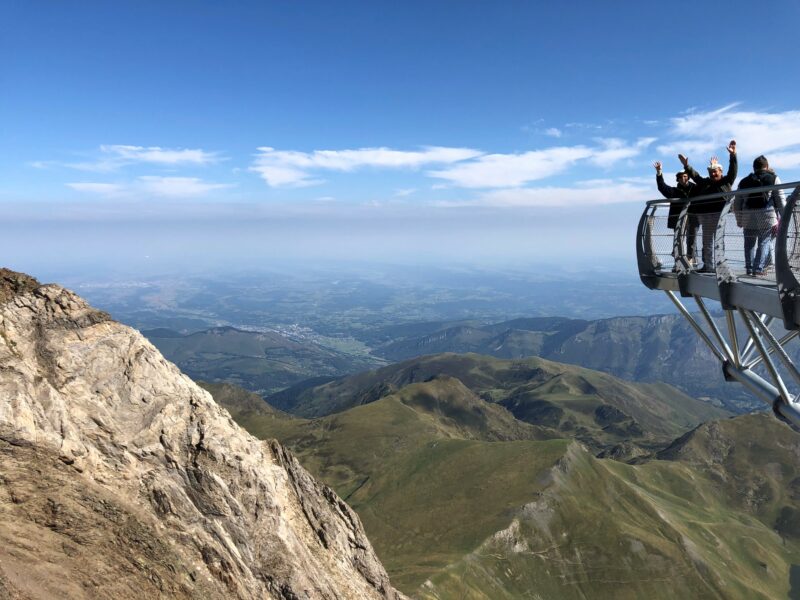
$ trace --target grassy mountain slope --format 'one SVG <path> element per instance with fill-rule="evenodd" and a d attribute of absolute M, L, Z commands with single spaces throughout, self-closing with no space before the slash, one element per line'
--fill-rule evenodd
<path fill-rule="evenodd" d="M 457 378 L 473 393 L 488 401 L 502 405 L 520 420 L 561 431 L 565 435 L 577 437 L 596 448 L 605 447 L 628 440 L 636 440 L 645 445 L 665 443 L 704 420 L 725 416 L 725 412 L 706 403 L 695 400 L 664 384 L 638 384 L 622 381 L 606 374 L 536 358 L 521 360 L 502 360 L 476 355 L 443 354 L 422 357 L 333 381 L 316 387 L 298 389 L 296 395 L 289 390 L 267 400 L 286 410 L 305 417 L 314 417 L 345 410 L 350 407 L 368 403 L 393 393 L 412 383 L 424 382 L 441 375 Z"/>
<path fill-rule="evenodd" d="M 550 433 L 545 429 L 516 430 L 496 412 L 472 412 L 479 398 L 454 378 L 444 377 L 410 385 L 373 402 L 314 420 L 275 420 L 252 415 L 242 424 L 260 437 L 274 436 L 288 444 L 310 470 L 334 487 L 358 512 L 377 551 L 398 587 L 418 598 L 533 598 L 779 598 L 788 594 L 793 565 L 800 563 L 800 544 L 796 538 L 793 515 L 800 503 L 796 464 L 800 449 L 794 431 L 764 414 L 703 424 L 661 452 L 662 459 L 634 465 L 596 458 L 584 445 L 566 440 L 535 440 Z M 533 438 L 493 442 L 523 435 Z"/>
<path fill-rule="evenodd" d="M 412 590 L 431 575 L 477 546 L 484 538 L 505 525 L 510 514 L 542 486 L 542 476 L 562 455 L 568 443 L 564 440 L 547 440 L 554 433 L 516 420 L 504 408 L 481 401 L 454 378 L 442 378 L 425 383 L 409 385 L 400 392 L 362 406 L 314 420 L 273 418 L 266 414 L 241 411 L 232 396 L 217 398 L 224 407 L 232 408 L 237 421 L 258 437 L 282 439 L 309 469 L 329 484 L 358 512 L 373 543 L 398 587 Z"/>
<path fill-rule="evenodd" d="M 422 598 L 465 598 L 501 600 L 524 597 L 557 598 L 671 599 L 676 598 L 755 599 L 786 598 L 791 588 L 792 571 L 800 558 L 800 546 L 795 539 L 782 538 L 757 512 L 744 510 L 719 481 L 681 461 L 656 461 L 634 466 L 608 460 L 599 460 L 573 445 L 553 473 L 552 485 L 515 514 L 508 527 L 491 536 L 478 548 L 427 581 L 415 594 Z M 785 427 L 773 421 L 768 430 Z"/>
<path fill-rule="evenodd" d="M 787 539 L 800 540 L 800 452 L 800 435 L 778 422 L 768 413 L 760 413 L 729 420 L 705 423 L 682 437 L 669 447 L 658 454 L 659 459 L 674 461 L 689 465 L 716 483 L 726 496 L 740 509 L 756 515 Z"/>
<path fill-rule="evenodd" d="M 472 323 L 430 323 L 427 329 L 421 324 L 413 330 L 397 330 L 395 339 L 369 341 L 375 348 L 374 353 L 391 361 L 399 361 L 426 354 L 449 352 L 472 352 L 503 358 L 520 358 L 535 356 L 603 371 L 628 380 L 670 383 L 693 396 L 707 396 L 737 412 L 761 405 L 739 386 L 727 385 L 716 360 L 680 315 L 657 315 L 649 317 L 617 317 L 591 321 L 553 317 L 518 319 L 487 325 Z M 794 357 L 798 350 L 790 349 Z"/>

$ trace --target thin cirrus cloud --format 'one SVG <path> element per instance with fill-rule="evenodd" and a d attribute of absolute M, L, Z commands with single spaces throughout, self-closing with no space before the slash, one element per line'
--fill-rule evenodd
<path fill-rule="evenodd" d="M 259 174 L 269 187 L 301 187 L 318 184 L 323 181 L 313 173 L 321 171 L 350 172 L 363 168 L 416 169 L 433 164 L 450 164 L 474 158 L 481 155 L 480 151 L 468 148 L 426 147 L 418 151 L 404 151 L 384 147 L 337 150 L 319 150 L 311 152 L 284 151 L 265 146 L 258 148 L 258 152 L 250 170 Z"/>
<path fill-rule="evenodd" d="M 800 152 L 779 152 L 770 155 L 768 160 L 771 167 L 778 169 L 796 169 L 800 168 Z"/>
<path fill-rule="evenodd" d="M 642 138 L 632 143 L 617 138 L 597 139 L 594 147 L 582 145 L 554 147 L 520 153 L 498 153 L 488 154 L 468 148 L 429 147 L 419 151 L 403 151 L 384 147 L 306 152 L 276 150 L 270 147 L 261 147 L 250 170 L 259 174 L 270 187 L 303 187 L 322 183 L 320 171 L 351 172 L 361 168 L 412 169 L 431 167 L 424 173 L 429 177 L 442 180 L 449 186 L 468 188 L 502 188 L 517 187 L 564 172 L 580 161 L 587 160 L 597 167 L 608 168 L 619 161 L 635 157 L 654 142 L 655 138 Z"/>
<path fill-rule="evenodd" d="M 580 160 L 590 158 L 594 152 L 589 148 L 582 145 L 572 147 L 558 147 L 515 154 L 488 154 L 468 162 L 439 170 L 427 171 L 429 176 L 447 181 L 459 187 L 473 188 L 516 187 L 563 172 Z"/>
<path fill-rule="evenodd" d="M 779 153 L 786 162 L 786 168 L 796 167 L 796 153 L 786 152 L 791 148 L 800 146 L 800 111 L 762 112 L 739 110 L 739 104 L 729 104 L 718 109 L 706 111 L 692 111 L 670 120 L 670 134 L 674 141 L 659 146 L 658 151 L 662 154 L 673 154 L 702 155 L 703 161 L 708 153 L 721 153 L 731 139 L 736 139 L 739 153 L 745 153 L 749 156 L 756 156 L 760 154 Z"/>
<path fill-rule="evenodd" d="M 212 191 L 232 188 L 232 184 L 226 184 L 207 182 L 201 179 L 194 177 L 174 177 L 142 176 L 138 180 L 144 190 L 158 196 L 171 197 L 196 197 L 205 195 Z"/>
<path fill-rule="evenodd" d="M 206 165 L 220 160 L 218 154 L 200 149 L 170 149 L 158 147 L 146 147 L 123 145 L 102 145 L 101 151 L 119 156 L 122 160 L 167 165 L 187 164 L 192 165 Z"/>
<path fill-rule="evenodd" d="M 633 158 L 639 155 L 647 148 L 655 142 L 657 138 L 651 137 L 647 137 L 639 139 L 632 145 L 619 138 L 610 138 L 597 140 L 600 144 L 600 149 L 596 150 L 590 159 L 592 163 L 603 168 L 608 168 L 622 160 Z"/>
<path fill-rule="evenodd" d="M 177 177 L 141 176 L 134 181 L 126 184 L 118 184 L 91 182 L 82 182 L 66 183 L 67 187 L 82 193 L 108 197 L 133 197 L 145 195 L 168 198 L 197 198 L 215 191 L 231 188 L 231 184 L 208 182 L 196 177 Z"/>
<path fill-rule="evenodd" d="M 124 187 L 118 184 L 90 182 L 76 182 L 72 183 L 67 183 L 66 186 L 76 191 L 84 193 L 97 194 L 108 196 L 118 195 L 124 191 Z"/>
<path fill-rule="evenodd" d="M 609 168 L 621 160 L 630 159 L 639 155 L 654 142 L 655 138 L 649 137 L 639 139 L 632 144 L 617 138 L 596 139 L 598 147 L 589 147 L 584 145 L 556 147 L 516 154 L 492 154 L 445 169 L 428 172 L 430 176 L 444 179 L 457 186 L 469 188 L 514 188 L 564 172 L 583 161 L 587 161 L 600 168 Z"/>
<path fill-rule="evenodd" d="M 501 189 L 484 192 L 472 205 L 513 208 L 532 207 L 562 207 L 585 206 L 637 202 L 652 195 L 652 186 L 620 180 L 594 180 L 579 183 L 574 187 L 551 186 L 534 188 Z"/>
<path fill-rule="evenodd" d="M 101 145 L 97 157 L 89 161 L 68 163 L 64 166 L 77 170 L 97 172 L 110 172 L 132 164 L 148 164 L 168 167 L 185 166 L 204 166 L 218 162 L 221 158 L 219 153 L 206 151 L 201 149 L 185 149 L 181 148 L 173 149 L 154 146 L 148 147 L 128 145 Z"/>

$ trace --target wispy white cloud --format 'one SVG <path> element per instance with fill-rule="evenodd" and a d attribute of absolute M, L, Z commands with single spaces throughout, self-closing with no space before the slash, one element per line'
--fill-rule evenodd
<path fill-rule="evenodd" d="M 33 168 L 38 169 L 47 169 L 53 166 L 53 163 L 50 161 L 32 161 L 27 163 L 27 165 Z"/>
<path fill-rule="evenodd" d="M 75 182 L 64 184 L 68 187 L 76 191 L 84 193 L 97 194 L 107 196 L 118 195 L 124 191 L 124 187 L 118 184 L 91 182 Z"/>
<path fill-rule="evenodd" d="M 250 170 L 259 174 L 270 187 L 315 185 L 322 181 L 312 172 L 325 171 L 350 172 L 361 168 L 372 167 L 398 169 L 415 169 L 432 164 L 448 164 L 470 159 L 482 155 L 479 151 L 467 148 L 427 147 L 419 151 L 403 151 L 384 147 L 337 150 L 319 150 L 311 152 L 283 151 L 261 146 Z"/>
<path fill-rule="evenodd" d="M 415 193 L 417 190 L 416 188 L 401 188 L 403 189 L 399 189 L 395 190 L 394 195 L 396 197 L 406 197 L 411 195 Z"/>
<path fill-rule="evenodd" d="M 782 169 L 796 169 L 800 168 L 800 151 L 793 152 L 780 152 L 771 154 L 768 158 L 771 167 L 779 170 Z"/>
<path fill-rule="evenodd" d="M 619 138 L 610 138 L 597 140 L 602 148 L 594 152 L 590 159 L 595 164 L 604 168 L 609 168 L 621 160 L 633 158 L 639 155 L 649 146 L 656 141 L 656 137 L 639 138 L 634 144 L 630 144 Z"/>
<path fill-rule="evenodd" d="M 564 187 L 554 186 L 534 188 L 504 189 L 486 191 L 476 202 L 481 205 L 499 207 L 567 207 L 600 205 L 631 202 L 641 202 L 643 198 L 647 198 L 652 195 L 652 187 L 611 180 L 592 181 L 584 185 L 579 182 L 575 187 Z"/>
<path fill-rule="evenodd" d="M 578 161 L 592 156 L 592 151 L 583 145 L 573 147 L 557 147 L 518 154 L 492 154 L 484 155 L 477 159 L 447 168 L 427 172 L 430 176 L 446 180 L 461 187 L 476 188 L 507 187 L 521 186 L 528 182 L 545 178 L 563 172 Z"/>
<path fill-rule="evenodd" d="M 545 135 L 556 138 L 558 138 L 562 137 L 562 132 L 559 128 L 552 127 L 545 130 Z"/>
<path fill-rule="evenodd" d="M 201 179 L 194 177 L 176 177 L 142 176 L 138 180 L 144 190 L 158 196 L 171 197 L 195 197 L 205 195 L 212 191 L 226 189 L 232 187 L 230 184 L 226 184 L 207 182 Z"/>
<path fill-rule="evenodd" d="M 203 166 L 217 162 L 222 159 L 218 153 L 206 151 L 201 149 L 172 149 L 155 146 L 147 147 L 128 145 L 100 145 L 99 154 L 93 159 L 86 161 L 66 163 L 64 166 L 78 170 L 94 172 L 111 172 L 132 164 L 147 164 L 172 167 L 181 166 Z M 41 165 L 53 164 L 48 162 L 37 161 Z"/>
<path fill-rule="evenodd" d="M 650 145 L 654 142 L 656 138 L 641 138 L 632 144 L 617 138 L 598 138 L 596 147 L 589 147 L 584 145 L 555 147 L 516 154 L 490 154 L 443 169 L 427 172 L 430 176 L 447 180 L 460 187 L 477 188 L 516 188 L 531 182 L 557 175 L 569 170 L 584 160 L 602 168 L 609 168 L 620 161 L 638 156 Z"/>
<path fill-rule="evenodd" d="M 225 184 L 209 182 L 193 177 L 176 177 L 142 176 L 133 181 L 121 183 L 85 182 L 66 183 L 66 186 L 78 192 L 112 198 L 125 197 L 134 198 L 144 195 L 168 198 L 194 198 L 206 195 L 215 190 L 221 190 L 234 187 L 230 184 Z"/>
<path fill-rule="evenodd" d="M 636 177 L 624 176 L 618 177 L 618 181 L 635 185 L 640 186 L 652 186 L 654 182 L 654 177 L 655 173 L 653 171 L 653 174 L 649 176 L 634 176 Z"/>
<path fill-rule="evenodd" d="M 270 187 L 305 187 L 322 184 L 324 180 L 314 177 L 307 171 L 303 169 L 291 166 L 277 164 L 263 157 L 258 157 L 250 170 L 258 173 Z"/>
<path fill-rule="evenodd" d="M 146 147 L 127 145 L 101 145 L 101 152 L 116 156 L 125 161 L 165 165 L 204 165 L 217 162 L 219 158 L 218 153 L 210 152 L 200 149 L 173 149 L 157 147 Z"/>
<path fill-rule="evenodd" d="M 320 176 L 325 171 L 350 172 L 363 168 L 406 169 L 418 169 L 425 166 L 442 165 L 424 172 L 427 176 L 442 180 L 451 186 L 471 188 L 500 188 L 519 187 L 528 183 L 563 173 L 584 159 L 596 167 L 608 168 L 620 161 L 637 156 L 656 140 L 651 137 L 629 142 L 616 138 L 598 138 L 594 147 L 582 145 L 554 147 L 513 154 L 486 154 L 478 150 L 468 148 L 428 147 L 418 151 L 403 151 L 385 147 L 302 152 L 260 147 L 250 170 L 260 175 L 270 187 L 302 187 L 324 183 Z M 412 192 L 400 190 L 396 195 L 407 195 Z"/>
<path fill-rule="evenodd" d="M 689 155 L 702 155 L 698 160 L 708 153 L 721 153 L 731 139 L 736 139 L 739 152 L 751 156 L 784 150 L 800 145 L 800 111 L 763 112 L 740 110 L 738 104 L 729 104 L 718 109 L 707 111 L 691 111 L 681 116 L 671 119 L 669 132 L 674 141 L 659 146 L 658 151 L 662 154 L 675 154 L 679 152 Z"/>
<path fill-rule="evenodd" d="M 606 128 L 608 124 L 589 123 L 581 122 L 569 122 L 564 125 L 564 127 L 572 129 L 581 130 L 589 130 L 598 131 L 602 130 Z"/>

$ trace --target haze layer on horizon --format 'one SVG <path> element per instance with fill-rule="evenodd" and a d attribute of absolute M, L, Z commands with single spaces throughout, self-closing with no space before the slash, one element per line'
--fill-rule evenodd
<path fill-rule="evenodd" d="M 107 270 L 115 267 L 121 271 L 144 268 L 149 261 L 157 269 L 236 269 L 283 262 L 301 263 L 360 262 L 366 263 L 506 266 L 538 264 L 544 277 L 548 270 L 581 269 L 596 267 L 634 271 L 633 234 L 639 216 L 625 207 L 496 211 L 481 209 L 454 211 L 448 209 L 397 206 L 390 209 L 363 207 L 344 213 L 329 209 L 276 212 L 254 204 L 204 204 L 184 203 L 136 212 L 135 207 L 116 206 L 117 214 L 100 214 L 95 205 L 72 205 L 68 211 L 56 206 L 36 216 L 17 213 L 0 242 L 0 255 L 8 266 L 34 271 L 59 265 L 66 270 L 92 264 Z"/>
<path fill-rule="evenodd" d="M 747 174 L 756 155 L 766 154 L 784 182 L 800 180 L 800 68 L 789 49 L 800 7 L 794 0 L 778 0 L 753 19 L 753 4 L 739 0 L 708 5 L 701 17 L 689 0 L 676 0 L 668 8 L 629 1 L 614 8 L 588 1 L 569 5 L 511 2 L 492 5 L 483 2 L 374 4 L 355 1 L 286 3 L 245 1 L 234 4 L 107 2 L 54 3 L 44 12 L 34 3 L 11 0 L 0 42 L 0 122 L 0 208 L 4 221 L 0 257 L 7 266 L 32 270 L 44 265 L 126 267 L 153 264 L 184 268 L 214 264 L 223 269 L 281 261 L 357 260 L 429 264 L 540 263 L 542 271 L 620 264 L 635 271 L 634 236 L 643 201 L 657 196 L 652 162 L 660 159 L 670 181 L 682 151 L 701 172 L 712 154 L 726 162 L 725 146 L 732 137 L 738 140 L 740 177 Z M 751 76 L 754 72 L 776 80 L 767 85 Z M 715 37 L 709 41 L 708 21 L 713 20 Z"/>

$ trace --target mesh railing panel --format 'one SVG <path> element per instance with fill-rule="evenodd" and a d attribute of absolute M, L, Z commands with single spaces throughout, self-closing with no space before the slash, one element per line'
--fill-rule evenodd
<path fill-rule="evenodd" d="M 786 249 L 789 267 L 796 280 L 800 281 L 800 207 L 796 204 L 788 216 L 789 220 L 787 226 Z"/>
<path fill-rule="evenodd" d="M 644 252 L 651 265 L 656 271 L 669 272 L 675 268 L 675 261 L 673 255 L 674 231 L 668 227 L 669 204 L 655 206 L 653 211 L 647 219 L 644 234 Z"/>
<path fill-rule="evenodd" d="M 696 245 L 697 269 L 703 272 L 715 272 L 715 268 L 717 263 L 717 245 L 716 234 L 720 217 L 719 212 L 707 213 L 691 216 L 697 219 L 697 224 L 698 232 Z M 724 249 L 724 245 L 720 248 Z"/>
<path fill-rule="evenodd" d="M 774 254 L 776 237 L 778 232 L 778 219 L 773 207 L 760 209 L 731 211 L 724 218 L 724 228 L 720 228 L 724 241 L 724 255 L 726 264 L 731 274 L 740 279 L 751 277 L 768 281 L 775 282 Z"/>
<path fill-rule="evenodd" d="M 690 271 L 716 273 L 725 280 L 730 277 L 747 284 L 776 286 L 776 256 L 778 237 L 781 232 L 779 215 L 788 220 L 785 227 L 787 262 L 795 281 L 780 282 L 800 291 L 800 271 L 800 189 L 797 182 L 744 189 L 690 199 L 688 206 L 678 199 L 647 202 L 643 229 L 640 233 L 639 261 L 644 254 L 643 273 L 666 274 L 684 269 L 680 261 L 676 269 L 676 256 L 683 257 Z M 682 222 L 682 239 L 675 242 L 675 231 L 668 226 L 670 202 L 687 210 Z M 785 202 L 789 203 L 791 211 L 784 211 Z M 790 199 L 785 197 L 792 190 Z"/>
<path fill-rule="evenodd" d="M 681 236 L 681 248 L 684 256 L 689 264 L 690 268 L 696 268 L 702 264 L 702 231 L 698 215 L 691 214 L 686 216 L 686 222 L 685 227 Z"/>

